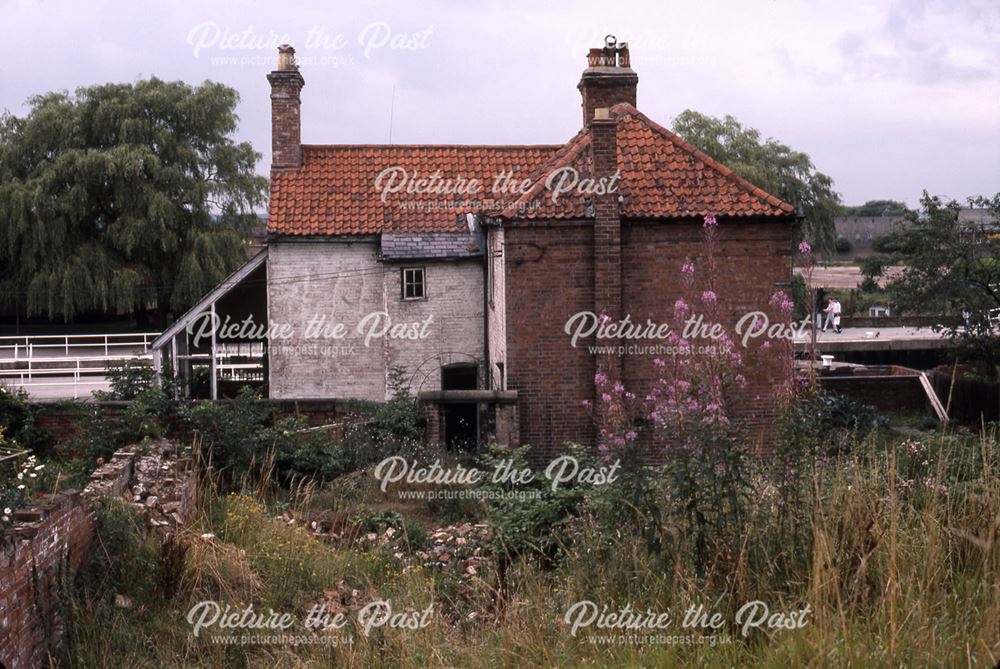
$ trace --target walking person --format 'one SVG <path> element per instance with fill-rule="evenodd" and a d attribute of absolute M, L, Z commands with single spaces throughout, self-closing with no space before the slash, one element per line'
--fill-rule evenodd
<path fill-rule="evenodd" d="M 816 290 L 815 301 L 815 322 L 814 327 L 818 330 L 823 327 L 825 305 L 827 301 L 825 296 L 826 292 L 824 288 L 819 288 Z"/>
<path fill-rule="evenodd" d="M 836 333 L 842 333 L 841 324 L 841 313 L 842 309 L 839 301 L 835 296 L 832 300 L 833 308 L 833 323 Z"/>
<path fill-rule="evenodd" d="M 822 327 L 822 331 L 826 332 L 829 327 L 834 324 L 834 313 L 833 309 L 836 298 L 832 297 L 827 302 L 827 304 L 823 311 L 825 314 L 825 320 Z"/>

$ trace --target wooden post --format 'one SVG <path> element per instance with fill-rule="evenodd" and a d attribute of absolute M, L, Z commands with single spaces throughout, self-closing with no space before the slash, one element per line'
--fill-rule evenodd
<path fill-rule="evenodd" d="M 211 348 L 210 380 L 211 394 L 211 400 L 217 400 L 217 371 L 216 367 L 217 353 L 217 346 L 215 326 L 216 320 L 215 302 L 211 302 L 211 319 L 212 325 Z"/>

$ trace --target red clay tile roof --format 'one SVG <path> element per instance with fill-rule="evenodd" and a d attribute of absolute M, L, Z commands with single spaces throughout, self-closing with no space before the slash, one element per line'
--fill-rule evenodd
<path fill-rule="evenodd" d="M 611 117 L 617 119 L 617 161 L 621 177 L 618 190 L 622 198 L 621 215 L 626 218 L 686 218 L 712 215 L 732 217 L 751 216 L 788 216 L 794 212 L 794 207 L 769 194 L 738 176 L 729 168 L 717 162 L 670 131 L 652 121 L 628 103 L 621 103 L 611 109 Z M 509 202 L 502 215 L 510 220 L 528 219 L 579 219 L 587 216 L 584 196 L 565 194 L 553 201 L 551 189 L 546 186 L 544 177 L 564 167 L 572 167 L 581 175 L 592 174 L 589 133 L 580 133 L 534 174 L 539 178 L 533 187 L 516 200 Z"/>
<path fill-rule="evenodd" d="M 497 199 L 510 197 L 504 193 L 494 196 L 493 185 L 497 175 L 512 169 L 516 179 L 521 180 L 551 157 L 559 145 L 515 146 L 368 145 L 303 145 L 303 165 L 300 169 L 274 173 L 271 181 L 268 233 L 291 235 L 357 234 L 439 232 L 467 231 L 465 214 L 472 210 L 496 215 L 502 207 Z M 408 177 L 428 178 L 437 172 L 442 180 L 478 180 L 480 192 L 474 193 L 465 188 L 465 194 L 409 193 L 404 191 L 388 194 L 384 202 L 375 184 L 379 174 L 391 168 L 403 168 Z M 391 176 L 387 175 L 381 183 L 387 185 Z"/>
<path fill-rule="evenodd" d="M 465 214 L 470 211 L 511 220 L 587 218 L 583 196 L 563 195 L 554 203 L 544 181 L 559 167 L 573 167 L 582 175 L 590 174 L 590 135 L 583 130 L 564 145 L 509 146 L 372 145 L 303 146 L 303 168 L 272 175 L 268 233 L 298 235 L 452 232 L 466 229 Z M 617 119 L 617 159 L 621 176 L 622 216 L 626 218 L 685 218 L 712 215 L 731 217 L 788 217 L 794 212 L 794 207 L 759 189 L 624 102 L 612 108 L 611 115 Z M 404 169 L 408 177 L 428 178 L 436 173 L 452 193 L 388 193 L 384 202 L 375 184 L 380 173 L 389 168 Z M 528 179 L 531 186 L 520 194 L 493 193 L 494 179 L 511 169 L 516 180 Z M 460 180 L 477 180 L 479 192 L 453 193 Z"/>

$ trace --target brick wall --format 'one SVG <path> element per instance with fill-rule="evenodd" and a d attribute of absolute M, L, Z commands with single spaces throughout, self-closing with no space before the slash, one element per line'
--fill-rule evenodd
<path fill-rule="evenodd" d="M 574 224 L 511 225 L 507 229 L 506 260 L 507 302 L 519 306 L 508 314 L 508 384 L 520 397 L 519 415 L 521 442 L 533 446 L 532 457 L 543 461 L 561 450 L 566 442 L 594 443 L 594 418 L 580 403 L 594 398 L 595 359 L 586 351 L 592 340 L 573 349 L 563 327 L 570 315 L 595 309 L 594 232 L 589 222 Z M 701 221 L 695 222 L 625 222 L 621 232 L 622 315 L 629 314 L 634 321 L 673 322 L 673 302 L 682 294 L 678 272 L 687 255 L 697 261 L 704 252 Z M 777 286 L 790 279 L 790 228 L 785 222 L 720 220 L 717 258 L 719 307 L 730 330 L 739 315 L 764 308 Z M 772 393 L 774 379 L 762 374 L 749 379 L 752 405 L 741 412 L 754 440 L 763 439 L 776 407 Z M 656 377 L 652 354 L 622 358 L 623 382 L 638 393 L 647 389 Z"/>
<path fill-rule="evenodd" d="M 716 254 L 716 287 L 719 317 L 729 333 L 734 333 L 736 321 L 746 313 L 766 309 L 771 295 L 779 288 L 787 289 L 791 274 L 791 246 L 789 225 L 771 220 L 744 222 L 720 218 Z M 686 223 L 633 222 L 624 224 L 622 233 L 623 313 L 631 315 L 632 322 L 643 322 L 648 318 L 658 323 L 673 323 L 673 303 L 682 296 L 680 269 L 687 256 L 695 262 L 696 270 L 703 269 L 703 223 L 698 221 Z M 752 404 L 742 410 L 742 423 L 748 430 L 753 441 L 760 442 L 777 411 L 773 390 L 774 378 L 762 371 L 748 376 L 747 396 Z M 637 355 L 623 358 L 625 385 L 642 398 L 658 377 L 653 361 L 656 355 Z M 746 356 L 747 367 L 751 367 L 756 361 Z"/>
<path fill-rule="evenodd" d="M 61 617 L 62 601 L 93 540 L 95 522 L 94 501 L 102 497 L 129 494 L 131 500 L 141 507 L 153 526 L 172 528 L 190 520 L 197 491 L 197 474 L 189 459 L 175 459 L 174 445 L 161 440 L 142 451 L 120 451 L 92 474 L 91 481 L 83 492 L 68 491 L 39 498 L 30 508 L 15 511 L 13 526 L 0 536 L 0 664 L 7 669 L 29 669 L 47 664 L 49 655 L 56 651 L 65 628 Z"/>
<path fill-rule="evenodd" d="M 35 416 L 35 425 L 49 435 L 53 444 L 61 444 L 76 436 L 81 431 L 81 422 L 87 409 L 80 405 L 54 404 L 36 404 L 37 412 Z"/>
<path fill-rule="evenodd" d="M 825 389 L 877 407 L 884 411 L 902 410 L 923 411 L 932 411 L 926 394 L 917 375 L 886 374 L 882 375 L 825 375 L 820 378 L 821 385 Z"/>
<path fill-rule="evenodd" d="M 42 666 L 61 634 L 62 624 L 56 615 L 64 590 L 71 581 L 70 576 L 80 565 L 92 538 L 94 520 L 90 505 L 83 503 L 80 492 L 68 492 L 40 499 L 32 508 L 15 514 L 15 526 L 0 538 L 0 654 L 0 663 L 8 669 L 24 669 Z"/>
<path fill-rule="evenodd" d="M 531 444 L 533 457 L 544 459 L 561 451 L 565 442 L 591 443 L 594 435 L 592 418 L 581 402 L 594 399 L 593 382 L 596 364 L 584 345 L 573 349 L 563 329 L 565 323 L 574 313 L 593 310 L 595 300 L 593 234 L 591 223 L 520 224 L 507 227 L 505 250 L 506 300 L 509 305 L 507 326 L 508 388 L 518 391 L 521 444 Z"/>

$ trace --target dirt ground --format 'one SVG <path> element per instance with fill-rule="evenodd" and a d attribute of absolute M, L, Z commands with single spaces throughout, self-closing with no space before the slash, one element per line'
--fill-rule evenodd
<path fill-rule="evenodd" d="M 813 270 L 812 279 L 812 286 L 834 289 L 851 289 L 856 288 L 863 278 L 860 267 L 853 265 L 838 265 L 828 267 L 818 266 Z M 887 276 L 891 276 L 901 271 L 902 267 L 889 267 L 879 282 L 880 286 L 884 286 Z M 795 268 L 796 274 L 803 274 L 802 268 Z"/>

